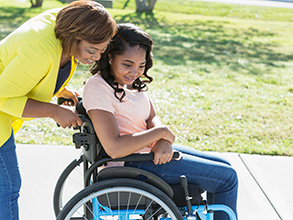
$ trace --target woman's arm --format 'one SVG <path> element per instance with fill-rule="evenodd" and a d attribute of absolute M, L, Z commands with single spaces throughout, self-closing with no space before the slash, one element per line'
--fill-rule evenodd
<path fill-rule="evenodd" d="M 92 121 L 97 135 L 107 154 L 112 158 L 116 158 L 123 157 L 136 152 L 141 149 L 161 139 L 170 139 L 170 131 L 168 127 L 164 126 L 157 126 L 149 129 L 145 131 L 129 135 L 120 135 L 119 129 L 115 118 L 113 114 L 109 112 L 102 110 L 96 110 L 90 110 L 88 113 Z"/>
<path fill-rule="evenodd" d="M 74 112 L 75 111 L 52 103 L 48 103 L 37 101 L 32 99 L 28 99 L 25 106 L 22 116 L 23 117 L 32 118 L 36 118 L 49 117 L 55 120 L 60 126 L 64 128 L 73 126 L 74 127 L 81 126 L 83 122 L 82 121 L 78 116 L 78 114 Z"/>

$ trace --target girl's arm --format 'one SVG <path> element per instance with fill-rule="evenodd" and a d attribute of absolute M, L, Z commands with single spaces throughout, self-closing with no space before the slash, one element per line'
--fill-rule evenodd
<path fill-rule="evenodd" d="M 175 140 L 175 136 L 171 130 L 166 126 L 162 124 L 160 120 L 157 116 L 152 103 L 150 100 L 150 105 L 151 109 L 150 111 L 150 115 L 147 121 L 146 120 L 147 125 L 147 129 L 151 129 L 151 128 L 163 126 L 168 128 L 169 132 L 168 135 L 170 135 L 166 138 L 163 138 L 168 141 L 169 141 L 172 145 Z"/>
<path fill-rule="evenodd" d="M 169 141 L 169 142 L 173 142 L 173 137 L 171 132 L 169 128 L 165 126 L 156 126 L 145 131 L 133 134 L 127 135 L 120 135 L 119 129 L 115 118 L 113 114 L 109 112 L 102 110 L 94 109 L 96 110 L 90 110 L 88 113 L 94 126 L 97 135 L 107 154 L 112 158 L 117 158 L 126 156 L 136 152 L 141 149 L 161 139 L 165 139 Z"/>
<path fill-rule="evenodd" d="M 164 139 L 161 139 L 156 142 L 152 149 L 152 152 L 154 152 L 154 162 L 156 165 L 159 164 L 164 164 L 171 161 L 173 155 L 173 151 L 172 146 L 173 143 L 175 139 L 175 138 L 174 134 L 171 131 L 170 135 L 171 135 L 173 140 L 172 142 L 170 142 Z M 153 106 L 151 102 L 151 111 L 149 119 L 147 121 L 147 125 L 148 129 L 154 128 L 162 125 L 161 121 L 159 119 L 156 114 Z"/>

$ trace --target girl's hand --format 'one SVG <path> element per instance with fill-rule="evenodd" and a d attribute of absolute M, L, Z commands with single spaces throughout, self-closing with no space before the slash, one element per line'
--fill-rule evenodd
<path fill-rule="evenodd" d="M 153 147 L 152 150 L 153 153 L 154 151 L 154 163 L 155 165 L 159 165 L 164 164 L 170 162 L 173 156 L 173 150 L 171 145 L 170 142 L 163 139 L 157 141 Z"/>
<path fill-rule="evenodd" d="M 70 90 L 65 87 L 64 87 L 62 91 L 59 92 L 59 93 L 55 96 L 59 98 L 62 97 L 67 99 L 71 99 L 75 102 L 74 103 L 70 102 L 67 101 L 63 103 L 63 105 L 70 106 L 74 105 L 75 107 L 78 102 L 78 98 L 76 97 L 80 96 L 76 91 Z"/>

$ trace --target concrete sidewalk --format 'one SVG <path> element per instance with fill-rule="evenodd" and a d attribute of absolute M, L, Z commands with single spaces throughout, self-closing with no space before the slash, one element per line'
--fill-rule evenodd
<path fill-rule="evenodd" d="M 265 156 L 240 154 L 234 153 L 215 153 L 228 159 L 236 170 L 239 178 L 239 189 L 238 210 L 239 220 L 293 220 L 293 174 L 292 170 L 293 164 L 293 157 Z M 73 146 L 28 145 L 17 144 L 17 149 L 18 159 L 23 181 L 19 203 L 20 209 L 20 220 L 51 220 L 55 219 L 53 209 L 53 193 L 55 185 L 59 176 L 68 163 L 79 156 L 80 152 Z"/>

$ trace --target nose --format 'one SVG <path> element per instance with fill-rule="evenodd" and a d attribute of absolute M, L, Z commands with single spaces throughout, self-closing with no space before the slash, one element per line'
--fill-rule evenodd
<path fill-rule="evenodd" d="M 139 72 L 136 68 L 132 68 L 130 71 L 131 76 L 132 75 L 136 75 L 140 73 Z"/>
<path fill-rule="evenodd" d="M 98 61 L 100 60 L 101 56 L 101 55 L 102 54 L 98 53 L 92 56 L 93 60 Z"/>
<path fill-rule="evenodd" d="M 130 72 L 129 70 L 130 75 L 134 76 L 134 77 L 138 76 L 142 74 L 141 71 L 135 68 L 132 68 Z"/>

